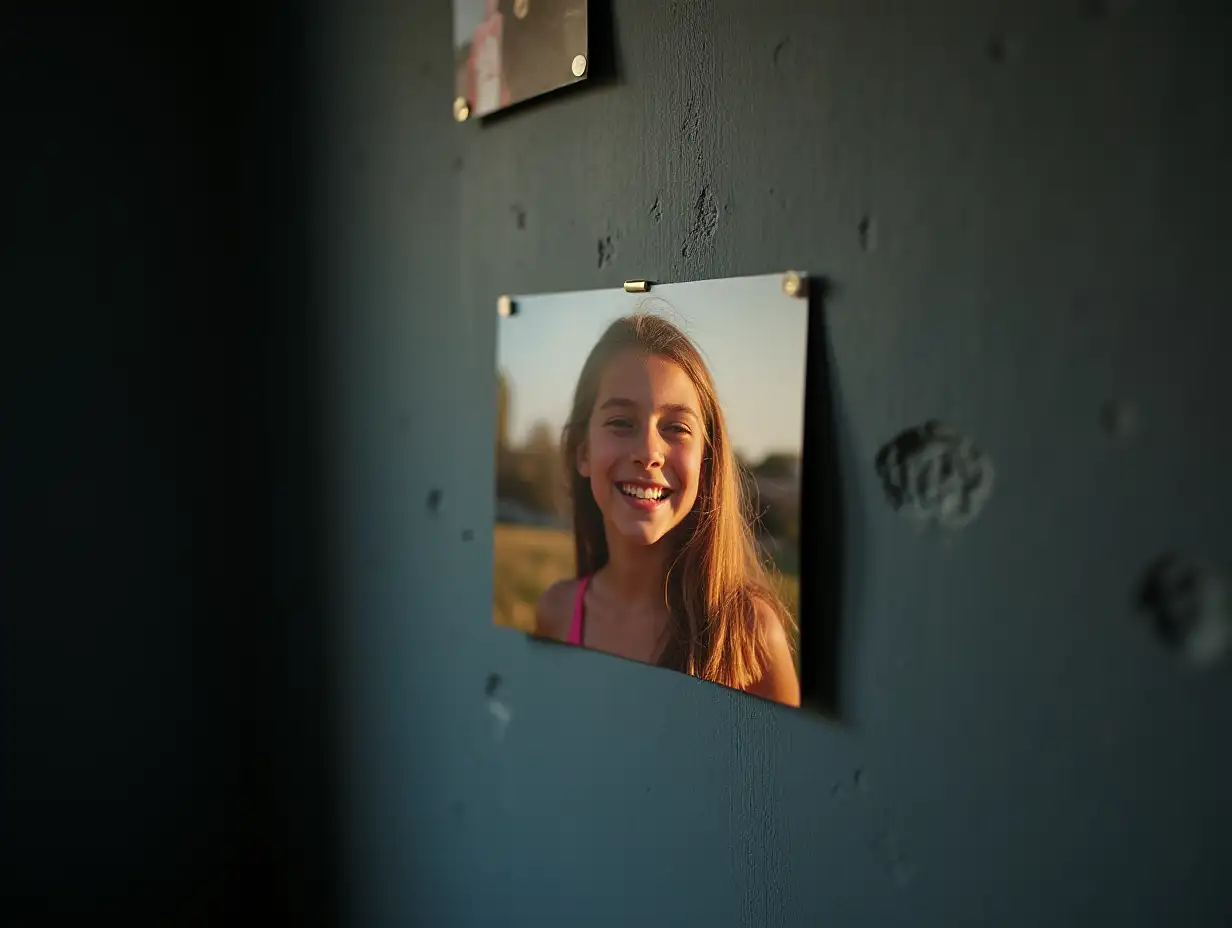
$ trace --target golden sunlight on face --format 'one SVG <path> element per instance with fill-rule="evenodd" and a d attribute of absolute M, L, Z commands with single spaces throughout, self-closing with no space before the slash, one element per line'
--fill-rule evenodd
<path fill-rule="evenodd" d="M 578 470 L 588 481 L 608 530 L 640 544 L 652 545 L 684 520 L 696 502 L 705 447 L 705 436 L 698 393 L 684 370 L 671 360 L 630 349 L 616 356 L 604 371 L 589 422 L 587 440 L 579 451 Z"/>

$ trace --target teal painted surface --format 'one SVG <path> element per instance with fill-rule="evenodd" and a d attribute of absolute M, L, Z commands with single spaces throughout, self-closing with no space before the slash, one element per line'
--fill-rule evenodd
<path fill-rule="evenodd" d="M 1232 147 L 1222 46 L 1232 34 L 1227 15 L 1198 4 L 1129 3 L 613 3 L 620 80 L 543 100 L 485 124 L 453 124 L 449 3 L 333 4 L 320 29 L 323 239 L 328 286 L 333 555 L 346 779 L 350 924 L 720 925 L 1227 924 L 1232 812 L 1232 685 L 1227 668 L 1198 675 L 1160 647 L 1132 603 L 1140 572 L 1159 552 L 1177 545 L 1232 571 L 1226 467 L 1227 232 Z M 537 644 L 490 625 L 491 438 L 496 295 L 617 286 L 626 277 L 680 280 L 763 273 L 789 267 L 825 273 L 837 284 L 829 318 L 848 528 L 842 724 L 782 709 L 648 667 Z M 872 466 L 882 442 L 934 416 L 969 433 L 997 464 L 998 486 L 983 515 L 949 541 L 915 532 L 883 503 Z M 1133 403 L 1141 424 L 1137 438 L 1118 441 L 1101 428 L 1100 408 L 1111 399 Z"/>

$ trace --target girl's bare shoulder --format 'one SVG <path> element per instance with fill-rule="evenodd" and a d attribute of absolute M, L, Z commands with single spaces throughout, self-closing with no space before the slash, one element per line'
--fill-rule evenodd
<path fill-rule="evenodd" d="M 574 602 L 579 581 L 575 579 L 565 579 L 552 584 L 540 597 L 536 607 L 536 635 L 563 641 L 567 639 L 572 618 Z"/>
<path fill-rule="evenodd" d="M 761 679 L 751 686 L 748 691 L 768 699 L 794 706 L 800 705 L 800 686 L 789 639 L 781 618 L 769 604 L 759 601 L 756 605 L 756 617 L 766 650 L 766 665 Z"/>

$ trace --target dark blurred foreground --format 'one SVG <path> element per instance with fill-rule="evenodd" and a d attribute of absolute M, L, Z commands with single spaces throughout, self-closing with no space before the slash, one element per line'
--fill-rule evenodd
<path fill-rule="evenodd" d="M 5 152 L 4 332 L 0 337 L 0 617 L 3 621 L 4 871 L 0 920 L 15 926 L 111 921 L 181 925 L 332 923 L 336 917 L 336 831 L 320 554 L 316 281 L 311 278 L 306 153 L 305 18 L 269 5 L 130 8 L 28 4 L 0 19 Z"/>

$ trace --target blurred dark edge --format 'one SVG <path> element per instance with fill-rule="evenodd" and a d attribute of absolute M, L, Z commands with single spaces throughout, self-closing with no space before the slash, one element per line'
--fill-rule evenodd
<path fill-rule="evenodd" d="M 809 281 L 805 414 L 801 498 L 799 643 L 803 707 L 837 718 L 841 717 L 839 666 L 844 598 L 845 517 L 840 459 L 837 396 L 832 377 L 833 370 L 826 309 L 830 286 L 824 278 L 816 277 Z M 802 565 L 821 565 L 806 571 Z"/>
<path fill-rule="evenodd" d="M 588 19 L 588 82 L 600 85 L 615 85 L 621 82 L 622 74 L 617 31 L 615 27 L 611 0 L 589 0 L 587 13 Z"/>
<path fill-rule="evenodd" d="M 322 437 L 322 307 L 313 254 L 315 80 L 309 57 L 315 18 L 293 4 L 158 6 L 29 3 L 0 13 L 6 143 L 5 324 L 0 363 L 0 548 L 5 770 L 3 920 L 26 927 L 122 917 L 125 924 L 335 924 L 339 916 L 340 862 L 333 685 L 327 624 Z"/>

